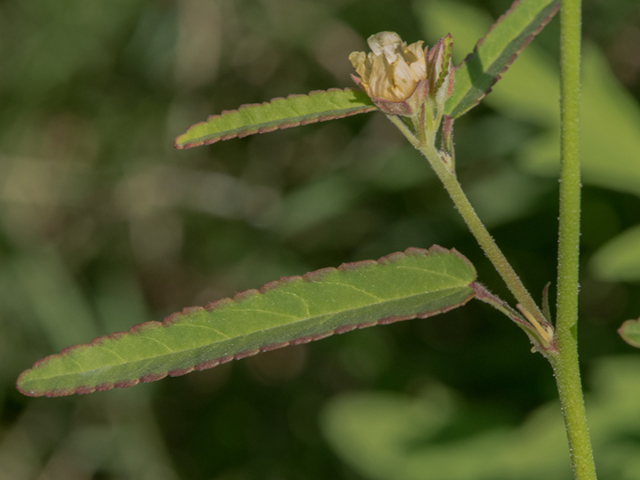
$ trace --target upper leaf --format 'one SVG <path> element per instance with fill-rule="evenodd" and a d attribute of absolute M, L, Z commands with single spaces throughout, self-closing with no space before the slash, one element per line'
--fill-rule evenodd
<path fill-rule="evenodd" d="M 22 373 L 18 380 L 18 390 L 29 396 L 59 396 L 128 386 L 160 379 L 168 375 L 177 376 L 280 347 L 304 343 L 355 329 L 419 317 L 424 318 L 462 305 L 474 296 L 472 285 L 476 277 L 475 269 L 467 259 L 456 251 L 435 246 L 428 250 L 412 249 L 384 257 L 376 261 L 364 261 L 320 270 L 300 276 L 288 277 L 266 284 L 259 290 L 249 290 L 202 307 L 191 307 L 168 317 L 162 322 L 148 322 L 133 327 L 128 331 L 97 338 L 88 344 L 74 346 L 36 362 L 33 368 Z"/>
<path fill-rule="evenodd" d="M 491 89 L 517 57 L 519 53 L 542 29 L 551 19 L 559 9 L 559 0 L 517 0 L 505 14 L 501 16 L 485 36 L 478 41 L 474 50 L 456 69 L 454 92 L 447 102 L 445 113 L 453 118 L 459 117 L 475 106 Z"/>
<path fill-rule="evenodd" d="M 238 110 L 224 111 L 219 115 L 212 115 L 204 122 L 197 123 L 189 128 L 186 133 L 176 138 L 175 147 L 181 149 L 214 143 L 218 141 L 281 129 L 344 117 L 376 110 L 375 106 L 364 92 L 350 89 L 330 89 L 326 91 L 314 91 L 307 95 L 291 95 L 286 98 L 276 98 L 266 103 L 243 105 Z"/>

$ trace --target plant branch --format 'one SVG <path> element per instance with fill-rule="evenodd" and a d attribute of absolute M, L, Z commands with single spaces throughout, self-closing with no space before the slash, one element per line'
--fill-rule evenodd
<path fill-rule="evenodd" d="M 435 132 L 427 133 L 428 139 L 423 135 L 419 139 L 397 115 L 386 115 L 395 124 L 416 149 L 424 155 L 449 194 L 462 217 L 483 250 L 505 282 L 507 286 L 519 303 L 518 306 L 530 322 L 533 330 L 538 332 L 534 336 L 545 353 L 556 352 L 553 340 L 548 333 L 553 331 L 542 312 L 480 219 L 469 201 L 457 179 L 452 157 L 448 162 L 434 146 Z"/>
<path fill-rule="evenodd" d="M 432 167 L 444 185 L 461 215 L 483 250 L 505 282 L 516 299 L 533 317 L 541 326 L 547 323 L 544 316 L 517 274 L 507 260 L 476 213 L 462 189 L 454 172 L 448 169 L 446 163 L 442 161 L 440 155 L 432 145 L 426 144 L 417 147 L 429 161 Z"/>
<path fill-rule="evenodd" d="M 549 358 L 554 370 L 566 427 L 575 479 L 580 480 L 596 480 L 596 473 L 587 425 L 578 359 L 577 338 L 580 211 L 579 107 L 580 99 L 581 0 L 562 0 L 561 7 L 561 140 L 560 214 L 559 233 L 557 316 L 556 325 L 556 338 L 559 354 Z"/>

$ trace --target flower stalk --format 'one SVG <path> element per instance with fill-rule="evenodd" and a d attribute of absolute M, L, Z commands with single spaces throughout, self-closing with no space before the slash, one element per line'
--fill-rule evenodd
<path fill-rule="evenodd" d="M 427 159 L 444 186 L 474 236 L 515 297 L 528 329 L 527 333 L 537 349 L 547 356 L 556 352 L 553 329 L 477 215 L 463 191 L 455 175 L 453 145 L 453 120 L 444 116 L 446 101 L 453 92 L 454 73 L 451 58 L 453 41 L 450 35 L 439 40 L 431 49 L 425 48 L 421 57 L 422 41 L 408 46 L 394 32 L 383 32 L 368 38 L 371 53 L 353 52 L 349 58 L 360 77 L 352 76 L 354 80 L 410 141 Z M 436 149 L 435 140 L 444 118 L 441 150 Z"/>
<path fill-rule="evenodd" d="M 547 356 L 554 353 L 556 349 L 553 334 L 553 327 L 548 322 L 517 274 L 500 249 L 482 222 L 473 208 L 456 177 L 455 172 L 450 169 L 448 163 L 441 158 L 441 154 L 432 145 L 421 145 L 418 149 L 426 157 L 452 199 L 454 204 L 472 233 L 485 253 L 505 282 L 507 286 L 519 303 L 518 307 L 531 326 L 528 332 L 530 338 L 535 339 L 535 348 Z"/>

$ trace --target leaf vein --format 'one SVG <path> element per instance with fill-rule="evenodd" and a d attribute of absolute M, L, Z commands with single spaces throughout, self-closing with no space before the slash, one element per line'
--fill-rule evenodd
<path fill-rule="evenodd" d="M 242 311 L 252 311 L 256 312 L 267 313 L 272 315 L 276 315 L 290 317 L 299 320 L 303 319 L 305 317 L 301 317 L 294 315 L 288 314 L 280 312 L 266 310 L 253 308 L 241 308 Z"/>
<path fill-rule="evenodd" d="M 226 339 L 231 339 L 231 337 L 216 329 L 207 325 L 199 325 L 184 323 L 175 323 L 171 326 L 174 327 L 185 327 L 202 328 L 213 331 L 218 334 L 222 336 Z"/>
<path fill-rule="evenodd" d="M 144 338 L 149 338 L 147 339 L 152 340 L 165 347 L 170 353 L 174 353 L 174 350 L 173 350 L 164 343 L 150 336 Z"/>
<path fill-rule="evenodd" d="M 124 363 L 125 363 L 128 361 L 116 352 L 106 347 L 102 344 L 99 345 L 99 347 L 105 350 L 114 355 L 118 358 Z"/>
<path fill-rule="evenodd" d="M 311 316 L 309 305 L 306 299 L 303 297 L 293 292 L 281 291 L 280 293 L 291 295 L 295 297 L 299 300 L 301 301 L 305 308 L 306 312 L 306 316 Z"/>
<path fill-rule="evenodd" d="M 327 285 L 336 285 L 348 287 L 365 294 L 370 296 L 374 298 L 380 302 L 384 302 L 392 299 L 386 299 L 378 296 L 363 289 L 354 286 L 349 284 L 338 282 L 321 282 L 323 281 L 319 282 L 319 283 Z"/>
<path fill-rule="evenodd" d="M 423 272 L 428 272 L 437 275 L 443 276 L 461 281 L 464 280 L 459 277 L 440 271 L 433 270 L 422 268 L 407 266 L 399 266 L 396 268 L 417 270 Z"/>

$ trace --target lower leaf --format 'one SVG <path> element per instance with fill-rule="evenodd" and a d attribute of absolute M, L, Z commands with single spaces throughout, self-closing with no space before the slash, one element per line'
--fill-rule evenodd
<path fill-rule="evenodd" d="M 214 367 L 220 364 L 284 346 L 300 344 L 356 329 L 414 318 L 425 318 L 463 305 L 474 296 L 473 284 L 477 274 L 472 264 L 457 251 L 434 246 L 428 250 L 411 248 L 402 253 L 394 253 L 378 260 L 344 264 L 337 268 L 326 268 L 300 276 L 288 277 L 268 283 L 258 290 L 249 290 L 201 307 L 192 307 L 171 315 L 162 322 L 149 322 L 134 326 L 127 332 L 120 332 L 94 339 L 91 343 L 69 347 L 60 353 L 42 359 L 19 377 L 17 386 L 22 393 L 29 396 L 57 396 L 106 390 L 115 387 L 124 387 Z"/>

